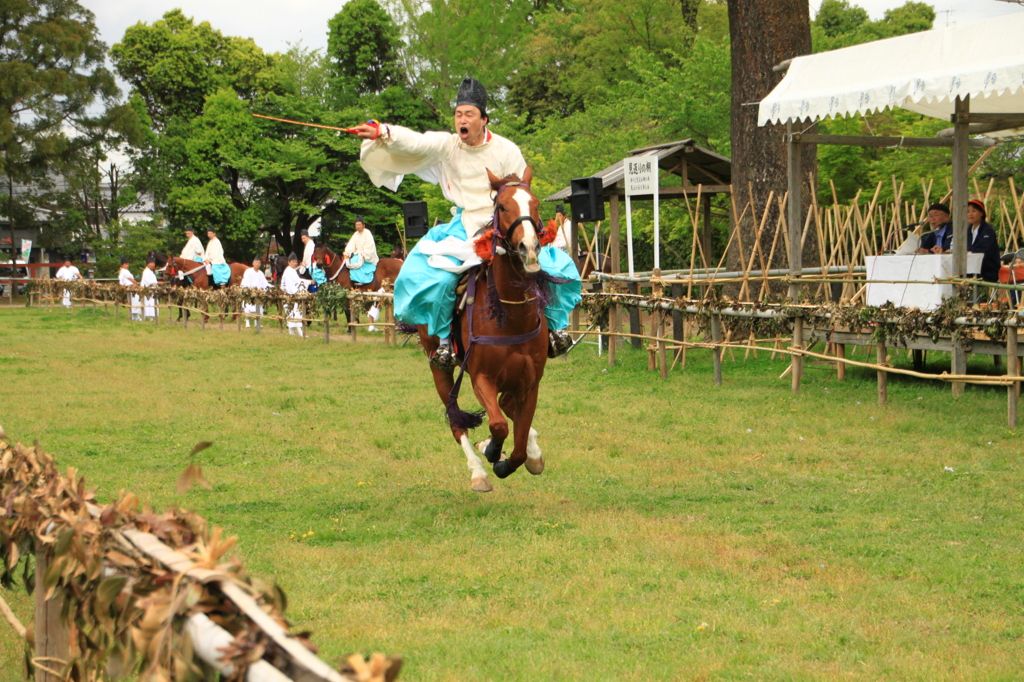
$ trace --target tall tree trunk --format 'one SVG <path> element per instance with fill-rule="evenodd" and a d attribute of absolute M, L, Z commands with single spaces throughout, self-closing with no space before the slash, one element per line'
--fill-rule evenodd
<path fill-rule="evenodd" d="M 770 264 L 768 260 L 780 221 L 779 200 L 787 192 L 787 155 L 783 137 L 786 127 L 773 125 L 757 127 L 758 102 L 769 94 L 785 74 L 772 71 L 774 66 L 788 59 L 812 52 L 807 0 L 728 0 L 731 43 L 732 90 L 731 108 L 732 185 L 737 215 L 750 203 L 751 207 L 737 227 L 742 238 L 742 259 L 737 240 L 733 241 L 729 256 L 730 269 L 743 270 L 749 261 L 770 193 L 774 192 L 773 204 L 760 236 L 760 246 L 766 268 L 787 268 L 788 262 L 785 235 L 780 234 Z M 803 156 L 802 172 L 804 185 L 803 200 L 806 209 L 811 195 L 806 184 L 809 174 L 816 174 L 816 149 L 809 145 Z M 803 267 L 813 267 L 818 264 L 817 240 L 812 230 L 804 244 Z M 761 259 L 754 256 L 754 269 L 760 269 Z M 785 286 L 779 285 L 772 294 L 785 292 Z"/>
<path fill-rule="evenodd" d="M 680 0 L 681 10 L 681 14 L 683 22 L 691 31 L 695 35 L 698 27 L 697 25 L 698 9 L 700 4 L 700 0 Z"/>

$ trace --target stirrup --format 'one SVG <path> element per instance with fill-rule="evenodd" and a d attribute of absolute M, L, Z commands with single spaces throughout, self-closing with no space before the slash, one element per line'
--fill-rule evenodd
<path fill-rule="evenodd" d="M 452 348 L 452 344 L 445 344 L 438 347 L 429 359 L 429 364 L 446 371 L 453 371 L 458 365 L 458 360 Z"/>
<path fill-rule="evenodd" d="M 549 330 L 548 358 L 554 358 L 563 355 L 569 351 L 573 345 L 572 339 L 568 332 L 561 330 Z"/>

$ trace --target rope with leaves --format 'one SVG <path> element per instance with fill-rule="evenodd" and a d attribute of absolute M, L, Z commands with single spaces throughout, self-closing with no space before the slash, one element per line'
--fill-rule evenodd
<path fill-rule="evenodd" d="M 141 679 L 171 682 L 208 678 L 214 671 L 193 654 L 193 643 L 184 633 L 186 622 L 200 613 L 233 637 L 220 659 L 234 668 L 228 680 L 244 680 L 249 666 L 270 664 L 287 674 L 309 674 L 297 668 L 296 652 L 281 644 L 283 639 L 303 645 L 305 656 L 315 658 L 307 634 L 276 636 L 254 622 L 260 617 L 272 619 L 272 629 L 286 628 L 284 592 L 248 575 L 240 561 L 225 556 L 237 538 L 224 538 L 219 528 L 210 531 L 207 521 L 192 512 L 172 509 L 160 515 L 141 505 L 135 495 L 121 491 L 116 501 L 101 506 L 74 468 L 61 475 L 52 457 L 39 448 L 7 443 L 0 432 L 0 584 L 9 589 L 19 578 L 30 593 L 36 584 L 34 556 L 42 548 L 48 563 L 41 584 L 48 598 L 61 592 L 72 633 L 70 661 L 45 661 L 26 655 L 31 666 L 60 669 L 62 678 L 89 681 L 137 673 Z M 317 678 L 383 682 L 395 679 L 401 660 L 375 655 L 368 662 L 355 654 L 343 670 Z M 193 462 L 181 478 L 202 482 L 201 472 Z M 170 569 L 168 556 L 189 567 L 181 572 Z M 241 597 L 226 597 L 231 592 L 239 592 Z"/>
<path fill-rule="evenodd" d="M 250 288 L 228 287 L 215 290 L 204 290 L 191 287 L 170 286 L 165 284 L 152 287 L 132 286 L 86 280 L 66 281 L 51 279 L 38 279 L 31 282 L 31 293 L 60 298 L 67 290 L 73 299 L 106 302 L 127 306 L 131 305 L 130 296 L 155 297 L 162 303 L 194 309 L 239 310 L 243 304 L 258 305 L 286 310 L 297 304 L 307 312 L 307 317 L 332 317 L 344 311 L 354 304 L 365 310 L 391 295 L 353 290 L 331 283 L 322 284 L 316 293 L 288 294 L 275 287 L 262 290 Z"/>
<path fill-rule="evenodd" d="M 970 285 L 958 285 L 957 293 L 943 302 L 937 309 L 929 311 L 898 307 L 890 303 L 875 307 L 847 303 L 825 302 L 795 305 L 782 302 L 740 302 L 721 296 L 712 288 L 703 299 L 679 299 L 612 292 L 584 292 L 581 305 L 601 327 L 607 327 L 612 306 L 634 307 L 666 314 L 676 311 L 683 312 L 697 321 L 698 332 L 709 334 L 712 316 L 719 314 L 724 332 L 731 332 L 732 338 L 747 338 L 751 335 L 772 338 L 791 334 L 795 317 L 812 318 L 833 328 L 847 329 L 857 333 L 870 329 L 872 341 L 895 347 L 906 347 L 909 340 L 921 335 L 927 336 L 934 342 L 947 337 L 969 346 L 975 330 L 981 332 L 994 342 L 1005 342 L 1006 327 L 1017 326 L 1018 312 L 1006 302 L 999 302 L 983 307 L 972 305 Z"/>

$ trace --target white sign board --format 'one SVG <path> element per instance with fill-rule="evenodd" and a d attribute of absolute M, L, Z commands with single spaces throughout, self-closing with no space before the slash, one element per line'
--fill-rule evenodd
<path fill-rule="evenodd" d="M 632 229 L 631 196 L 652 196 L 654 201 L 654 224 L 653 228 L 654 250 L 654 267 L 660 270 L 660 242 L 658 189 L 659 177 L 658 157 L 652 154 L 641 156 L 627 157 L 623 162 L 625 193 L 626 199 L 628 255 L 629 273 L 632 278 L 634 271 Z"/>
<path fill-rule="evenodd" d="M 624 170 L 625 190 L 626 196 L 657 195 L 658 163 L 657 155 L 644 155 L 646 156 L 629 157 L 623 161 Z"/>

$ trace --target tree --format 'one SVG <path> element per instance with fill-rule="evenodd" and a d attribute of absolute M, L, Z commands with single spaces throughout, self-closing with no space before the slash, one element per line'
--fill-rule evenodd
<path fill-rule="evenodd" d="M 400 45 L 399 30 L 390 16 L 375 0 L 350 0 L 328 23 L 328 59 L 337 81 L 338 92 L 355 95 L 378 94 L 390 86 L 403 85 L 404 80 L 398 60 Z"/>
<path fill-rule="evenodd" d="M 206 97 L 224 88 L 234 91 L 242 99 L 250 100 L 273 86 L 273 57 L 264 53 L 251 39 L 225 36 L 205 22 L 197 25 L 176 8 L 151 25 L 140 22 L 128 29 L 120 42 L 111 48 L 111 57 L 117 71 L 144 103 L 154 128 L 160 132 L 176 118 L 188 120 L 201 115 Z"/>
<path fill-rule="evenodd" d="M 92 13 L 73 0 L 22 0 L 14 3 L 6 3 L 0 16 L 0 176 L 4 176 L 7 193 L 0 196 L 0 212 L 9 217 L 12 237 L 19 218 L 31 215 L 46 193 L 54 191 L 56 177 L 74 164 L 84 151 L 99 146 L 114 128 L 131 128 L 131 111 L 116 102 L 119 94 L 112 74 L 104 66 L 106 47 L 99 39 Z M 15 196 L 14 187 L 18 183 L 27 189 L 22 195 Z"/>
<path fill-rule="evenodd" d="M 777 125 L 757 126 L 757 106 L 749 106 L 767 96 L 781 78 L 772 68 L 785 60 L 812 52 L 808 3 L 804 0 L 729 0 L 729 12 L 731 43 L 732 83 L 731 103 L 732 181 L 734 202 L 740 209 L 750 203 L 759 216 L 767 205 L 770 192 L 781 198 L 787 190 L 787 155 L 782 140 L 783 128 Z M 776 232 L 780 228 L 779 213 L 777 208 L 770 210 L 769 219 L 761 234 L 761 249 L 767 261 Z M 757 225 L 748 212 L 746 218 L 737 225 L 748 255 L 755 242 Z M 804 265 L 809 266 L 816 262 L 816 242 L 810 238 L 805 242 Z M 804 178 L 815 170 L 815 150 L 810 146 L 803 159 Z M 765 268 L 789 266 L 785 249 L 777 248 L 772 263 L 765 262 Z M 730 267 L 742 269 L 739 251 L 734 248 L 729 256 Z"/>

